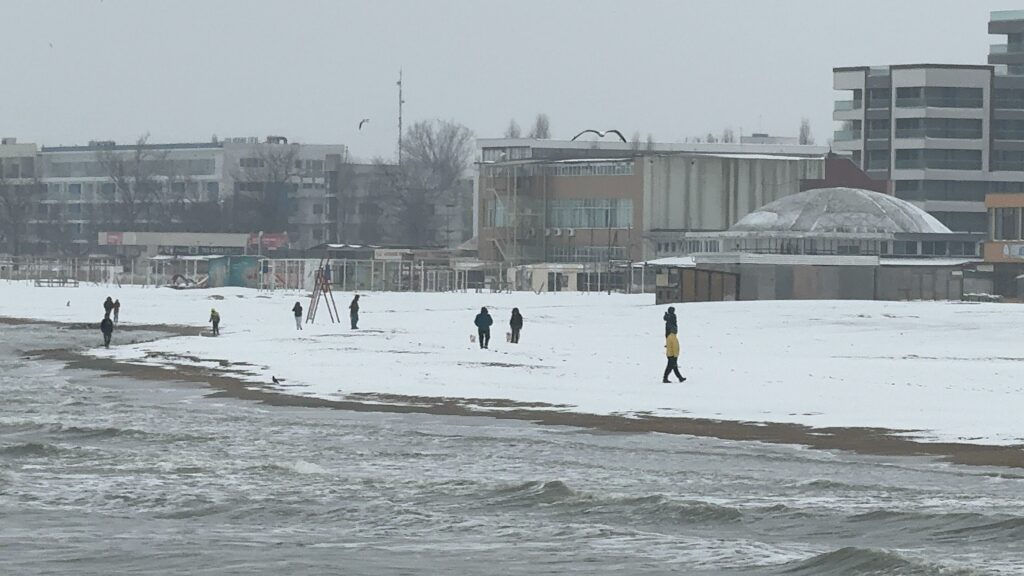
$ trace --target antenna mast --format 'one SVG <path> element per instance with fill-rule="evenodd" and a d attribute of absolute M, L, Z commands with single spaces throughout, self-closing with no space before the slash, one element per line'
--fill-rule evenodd
<path fill-rule="evenodd" d="M 398 149 L 397 151 L 398 165 L 401 166 L 402 160 L 402 139 L 403 123 L 402 119 L 403 105 L 405 102 L 403 98 L 403 93 L 402 70 L 400 67 L 399 78 L 397 82 L 398 90 Z"/>

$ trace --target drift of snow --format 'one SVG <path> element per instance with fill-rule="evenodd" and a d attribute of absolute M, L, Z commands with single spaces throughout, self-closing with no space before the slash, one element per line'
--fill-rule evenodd
<path fill-rule="evenodd" d="M 317 323 L 297 332 L 290 307 L 298 300 L 308 307 L 308 294 L 293 292 L 262 293 L 238 288 L 182 291 L 132 287 L 35 288 L 22 283 L 0 283 L 0 316 L 97 323 L 102 317 L 102 301 L 108 294 L 122 301 L 121 323 L 194 325 L 196 334 L 125 346 L 103 349 L 97 328 L 94 355 L 129 362 L 171 365 L 199 361 L 202 365 L 284 393 L 338 399 L 369 394 L 506 400 L 554 405 L 548 409 L 604 414 L 683 416 L 738 421 L 799 423 L 816 427 L 881 427 L 903 431 L 919 439 L 994 444 L 1024 443 L 1024 358 L 1019 343 L 1024 309 L 1013 305 L 934 302 L 777 301 L 677 304 L 682 352 L 680 363 L 687 383 L 661 384 L 664 359 L 663 306 L 654 306 L 652 295 L 558 294 L 369 293 L 362 296 L 360 330 L 350 330 L 346 321 L 350 294 L 335 294 L 344 321 L 332 325 L 322 307 Z M 495 319 L 490 351 L 472 343 L 473 317 L 485 305 Z M 525 319 L 521 345 L 505 343 L 510 308 L 519 307 Z M 201 336 L 212 306 L 222 314 L 221 337 Z M 278 386 L 271 384 L 271 375 L 285 380 Z"/>

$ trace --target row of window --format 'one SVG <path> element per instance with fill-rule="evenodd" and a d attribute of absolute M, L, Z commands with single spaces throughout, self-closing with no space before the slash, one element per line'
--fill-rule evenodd
<path fill-rule="evenodd" d="M 625 162 L 586 162 L 558 164 L 547 167 L 546 174 L 550 176 L 599 176 L 622 175 L 628 176 L 634 174 L 634 164 L 630 161 Z"/>
<path fill-rule="evenodd" d="M 918 107 L 967 108 L 982 108 L 984 101 L 984 92 L 982 88 L 925 86 L 926 87 L 896 87 L 896 107 Z M 868 108 L 889 108 L 892 93 L 890 88 L 872 88 L 867 90 L 868 102 Z M 862 101 L 863 93 L 859 90 L 854 90 L 854 103 Z M 856 103 L 855 107 L 860 108 Z"/>
<path fill-rule="evenodd" d="M 139 169 L 146 173 L 162 176 L 194 176 L 213 175 L 215 171 L 215 160 L 211 159 L 160 159 L 140 160 Z M 69 162 L 55 161 L 50 162 L 46 171 L 45 177 L 110 177 L 110 168 L 98 160 Z M 134 161 L 128 160 L 129 167 L 134 170 Z"/>
<path fill-rule="evenodd" d="M 1019 240 L 1024 239 L 1022 236 L 1022 225 L 1021 220 L 1022 212 L 1021 208 L 995 208 L 989 210 L 990 228 L 990 238 L 993 240 Z"/>
<path fill-rule="evenodd" d="M 553 246 L 548 248 L 547 261 L 552 262 L 606 262 L 610 260 L 627 260 L 627 248 L 623 246 Z"/>
<path fill-rule="evenodd" d="M 33 157 L 22 157 L 20 158 L 4 158 L 0 159 L 0 176 L 10 179 L 19 178 L 32 178 L 35 174 L 34 170 L 35 164 Z"/>
<path fill-rule="evenodd" d="M 70 200 L 82 200 L 101 199 L 113 197 L 116 191 L 115 184 L 111 182 L 99 183 L 90 182 L 82 183 L 49 183 L 44 185 L 47 198 L 55 200 L 65 199 Z M 175 195 L 193 194 L 197 195 L 204 191 L 207 199 L 216 200 L 219 196 L 219 182 L 215 181 L 201 182 L 191 181 L 187 182 L 182 181 L 161 182 L 157 181 L 153 183 L 160 186 L 160 190 L 167 190 Z"/>
<path fill-rule="evenodd" d="M 554 228 L 628 228 L 632 226 L 633 218 L 633 204 L 631 199 L 575 199 L 573 200 L 554 200 L 550 202 L 547 212 L 547 226 Z"/>
<path fill-rule="evenodd" d="M 896 149 L 895 154 L 895 169 L 936 169 L 959 170 L 982 170 L 982 154 L 979 150 L 943 149 Z"/>
<path fill-rule="evenodd" d="M 978 246 L 976 242 L 898 240 L 894 241 L 809 238 L 729 238 L 721 240 L 725 250 L 721 250 L 719 240 L 701 239 L 691 239 L 674 242 L 664 242 L 656 244 L 658 253 L 680 254 L 732 252 L 771 254 L 838 255 L 865 255 L 878 256 L 883 255 L 976 256 L 978 252 Z"/>

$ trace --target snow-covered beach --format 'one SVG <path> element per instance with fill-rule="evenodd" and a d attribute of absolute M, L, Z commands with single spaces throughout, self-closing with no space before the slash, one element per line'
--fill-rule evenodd
<path fill-rule="evenodd" d="M 359 330 L 350 330 L 346 319 L 333 325 L 322 308 L 316 323 L 297 332 L 290 307 L 297 301 L 308 307 L 308 294 L 237 289 L 186 290 L 122 287 L 37 288 L 23 283 L 0 283 L 0 317 L 97 324 L 103 315 L 102 300 L 109 295 L 122 301 L 121 324 L 194 326 L 194 334 L 122 346 L 115 331 L 113 348 L 103 350 L 98 329 L 92 355 L 125 363 L 167 366 L 196 365 L 288 394 L 325 399 L 400 402 L 402 397 L 456 398 L 477 410 L 502 410 L 499 400 L 531 405 L 537 409 L 603 415 L 686 417 L 728 421 L 800 424 L 816 428 L 857 427 L 892 429 L 916 440 L 1002 445 L 1024 444 L 1024 356 L 1017 345 L 1024 309 L 1013 305 L 934 302 L 795 301 L 677 304 L 685 383 L 661 384 L 664 365 L 662 306 L 655 306 L 651 295 L 564 294 L 364 293 Z M 487 305 L 495 320 L 491 350 L 481 350 L 471 340 L 474 314 Z M 526 319 L 520 345 L 505 343 L 510 308 L 519 307 Z M 210 308 L 216 308 L 223 318 L 220 338 L 208 337 Z M 344 317 L 351 294 L 339 294 L 335 298 Z"/>

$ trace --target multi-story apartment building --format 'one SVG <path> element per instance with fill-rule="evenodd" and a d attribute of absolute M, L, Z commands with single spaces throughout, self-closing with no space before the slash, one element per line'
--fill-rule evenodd
<path fill-rule="evenodd" d="M 846 97 L 835 102 L 833 118 L 842 124 L 834 137 L 834 150 L 851 153 L 853 161 L 875 179 L 892 180 L 892 193 L 928 211 L 954 231 L 981 233 L 988 229 L 984 200 L 987 193 L 1024 192 L 1024 75 L 1024 11 L 992 13 L 988 32 L 1007 35 L 1007 43 L 992 45 L 987 65 L 915 64 L 902 65 L 843 67 L 833 69 L 833 88 L 846 93 Z"/>
<path fill-rule="evenodd" d="M 39 253 L 85 253 L 96 245 L 97 233 L 104 230 L 213 232 L 218 231 L 288 233 L 291 248 L 301 249 L 338 239 L 338 191 L 348 159 L 346 146 L 297 144 L 280 137 L 270 137 L 263 141 L 253 138 L 238 138 L 201 143 L 123 144 L 96 141 L 84 146 L 41 147 L 5 139 L 0 146 L 0 156 L 13 158 L 3 162 L 11 175 L 17 165 L 20 185 L 30 197 L 30 208 L 18 232 L 25 249 Z M 2 222 L 8 237 L 15 231 L 12 223 Z"/>
<path fill-rule="evenodd" d="M 578 142 L 524 139 L 478 139 L 480 156 L 477 192 L 479 258 L 507 266 L 544 262 L 581 263 L 607 263 L 613 260 L 636 261 L 662 254 L 668 240 L 686 231 L 725 230 L 744 215 L 773 200 L 800 191 L 800 180 L 823 179 L 826 146 L 759 144 L 711 144 L 703 143 L 638 145 L 613 142 Z"/>

